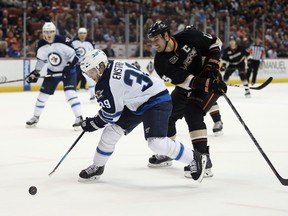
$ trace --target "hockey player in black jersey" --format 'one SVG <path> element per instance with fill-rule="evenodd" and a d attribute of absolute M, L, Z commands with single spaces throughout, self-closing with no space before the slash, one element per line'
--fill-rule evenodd
<path fill-rule="evenodd" d="M 222 64 L 221 71 L 225 71 L 223 77 L 225 82 L 227 82 L 229 78 L 234 72 L 238 71 L 239 76 L 245 88 L 245 95 L 247 98 L 251 97 L 251 93 L 250 93 L 248 81 L 246 71 L 246 66 L 245 62 L 246 58 L 251 54 L 242 46 L 239 46 L 236 41 L 235 37 L 231 36 L 230 38 L 229 47 L 225 48 L 222 55 Z"/>
<path fill-rule="evenodd" d="M 183 31 L 171 37 L 167 24 L 161 21 L 157 21 L 150 28 L 148 32 L 148 37 L 157 51 L 154 60 L 155 69 L 158 75 L 166 81 L 176 85 L 175 89 L 171 93 L 173 105 L 172 113 L 169 120 L 168 137 L 176 137 L 176 129 L 175 124 L 178 119 L 184 118 L 188 125 L 190 135 L 194 149 L 209 156 L 209 149 L 207 145 L 207 132 L 206 125 L 204 121 L 204 117 L 207 112 L 217 100 L 222 93 L 227 91 L 227 86 L 223 81 L 219 69 L 220 50 L 222 43 L 220 39 L 199 31 L 192 27 L 188 27 Z M 171 159 L 163 155 L 153 155 L 149 160 L 148 167 L 155 167 L 171 165 Z M 205 171 L 205 177 L 214 176 L 211 170 L 212 164 L 209 157 Z M 186 172 L 190 169 L 189 166 L 184 168 L 186 178 Z"/>

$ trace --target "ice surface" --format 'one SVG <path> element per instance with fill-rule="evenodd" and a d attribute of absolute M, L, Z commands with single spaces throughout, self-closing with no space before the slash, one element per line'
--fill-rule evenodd
<path fill-rule="evenodd" d="M 91 184 L 84 184 L 77 181 L 79 172 L 91 164 L 96 146 L 100 137 L 101 131 L 85 134 L 52 176 L 48 175 L 82 132 L 72 130 L 74 117 L 62 91 L 57 91 L 49 100 L 36 128 L 32 129 L 25 128 L 25 122 L 32 117 L 35 102 L 38 92 L 0 93 L 1 108 L 0 117 L 1 121 L 0 162 L 0 216 L 41 215 L 41 216 L 62 215 L 77 216 L 81 215 L 118 216 L 186 215 L 217 216 L 229 215 L 238 216 L 242 215 L 277 216 L 288 216 L 288 187 L 282 186 L 223 97 L 219 99 L 219 103 L 224 124 L 224 135 L 216 138 L 212 132 L 213 123 L 209 115 L 205 117 L 208 129 L 214 177 L 209 179 L 204 179 L 201 184 L 193 180 L 184 178 L 183 171 L 184 164 L 175 161 L 173 166 L 168 168 L 152 169 L 147 167 L 148 158 L 153 154 L 147 145 L 143 137 L 142 125 L 138 127 L 130 134 L 122 139 L 118 144 L 114 153 L 108 162 L 104 173 L 98 182 Z M 288 137 L 288 84 L 273 84 L 260 91 L 252 91 L 252 98 L 248 99 L 244 97 L 244 89 L 229 87 L 228 96 L 259 143 L 281 176 L 288 179 Z M 89 103 L 89 92 L 79 92 L 84 116 L 94 116 L 98 109 L 98 105 Z M 178 140 L 191 146 L 185 121 L 177 122 L 178 132 Z M 28 193 L 28 188 L 33 185 L 38 188 L 38 192 L 34 197 Z"/>

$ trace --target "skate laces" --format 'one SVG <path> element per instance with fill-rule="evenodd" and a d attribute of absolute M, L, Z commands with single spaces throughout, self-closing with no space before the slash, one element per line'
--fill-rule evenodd
<path fill-rule="evenodd" d="M 35 116 L 34 116 L 28 121 L 31 123 L 37 122 L 35 123 L 37 123 L 39 119 L 39 117 Z"/>
<path fill-rule="evenodd" d="M 89 166 L 89 167 L 85 169 L 85 171 L 87 174 L 91 174 L 97 171 L 99 167 L 95 165 L 93 165 Z"/>
<path fill-rule="evenodd" d="M 190 169 L 191 173 L 197 173 L 198 169 L 197 168 L 197 164 L 196 160 L 193 160 L 190 164 Z"/>
<path fill-rule="evenodd" d="M 164 155 L 160 155 L 156 154 L 155 157 L 156 159 L 161 160 L 166 158 L 168 157 Z"/>

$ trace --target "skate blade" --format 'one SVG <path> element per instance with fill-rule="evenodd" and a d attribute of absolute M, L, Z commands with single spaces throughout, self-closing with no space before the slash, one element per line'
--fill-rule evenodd
<path fill-rule="evenodd" d="M 206 155 L 202 155 L 202 161 L 201 159 L 202 165 L 202 167 L 206 167 L 207 161 L 207 156 Z M 201 183 L 203 179 L 205 171 L 205 169 L 202 169 L 202 170 L 200 177 L 196 180 L 200 183 Z"/>
<path fill-rule="evenodd" d="M 214 174 L 212 173 L 211 169 L 209 170 L 210 169 L 205 169 L 203 178 L 208 178 L 213 177 Z M 184 177 L 187 178 L 191 179 L 192 177 L 190 171 L 184 171 Z"/>
<path fill-rule="evenodd" d="M 100 179 L 100 175 L 95 175 L 97 176 L 94 176 L 88 179 L 85 179 L 80 177 L 78 178 L 78 182 L 83 183 L 91 183 L 96 182 Z"/>
<path fill-rule="evenodd" d="M 166 167 L 172 166 L 173 162 L 172 164 L 172 161 L 166 161 L 168 162 L 163 162 L 159 164 L 154 164 L 148 163 L 148 165 L 147 166 L 151 168 Z"/>
<path fill-rule="evenodd" d="M 213 132 L 215 137 L 218 137 L 223 135 L 224 134 L 222 129 L 221 131 Z"/>
<path fill-rule="evenodd" d="M 35 128 L 37 124 L 27 125 L 26 123 L 26 128 Z"/>

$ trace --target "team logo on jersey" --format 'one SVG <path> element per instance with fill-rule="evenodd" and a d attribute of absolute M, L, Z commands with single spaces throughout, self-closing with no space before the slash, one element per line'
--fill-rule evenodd
<path fill-rule="evenodd" d="M 85 55 L 86 54 L 86 50 L 82 47 L 79 47 L 76 51 L 77 55 L 81 57 Z"/>
<path fill-rule="evenodd" d="M 95 92 L 95 96 L 97 100 L 101 98 L 102 96 L 103 98 L 103 91 L 105 90 L 98 90 Z"/>
<path fill-rule="evenodd" d="M 152 73 L 154 69 L 154 65 L 152 61 L 150 61 L 147 66 L 146 69 L 147 67 L 147 71 L 151 74 Z"/>
<path fill-rule="evenodd" d="M 51 65 L 54 66 L 59 66 L 61 64 L 62 60 L 61 56 L 57 53 L 50 53 L 48 56 L 48 60 Z"/>
<path fill-rule="evenodd" d="M 197 56 L 197 52 L 194 46 L 193 48 L 188 54 L 184 62 L 183 63 L 183 69 L 185 69 L 185 71 L 192 62 L 194 58 L 195 57 Z"/>
<path fill-rule="evenodd" d="M 169 59 L 169 62 L 172 64 L 174 64 L 178 61 L 179 57 L 175 55 Z"/>

